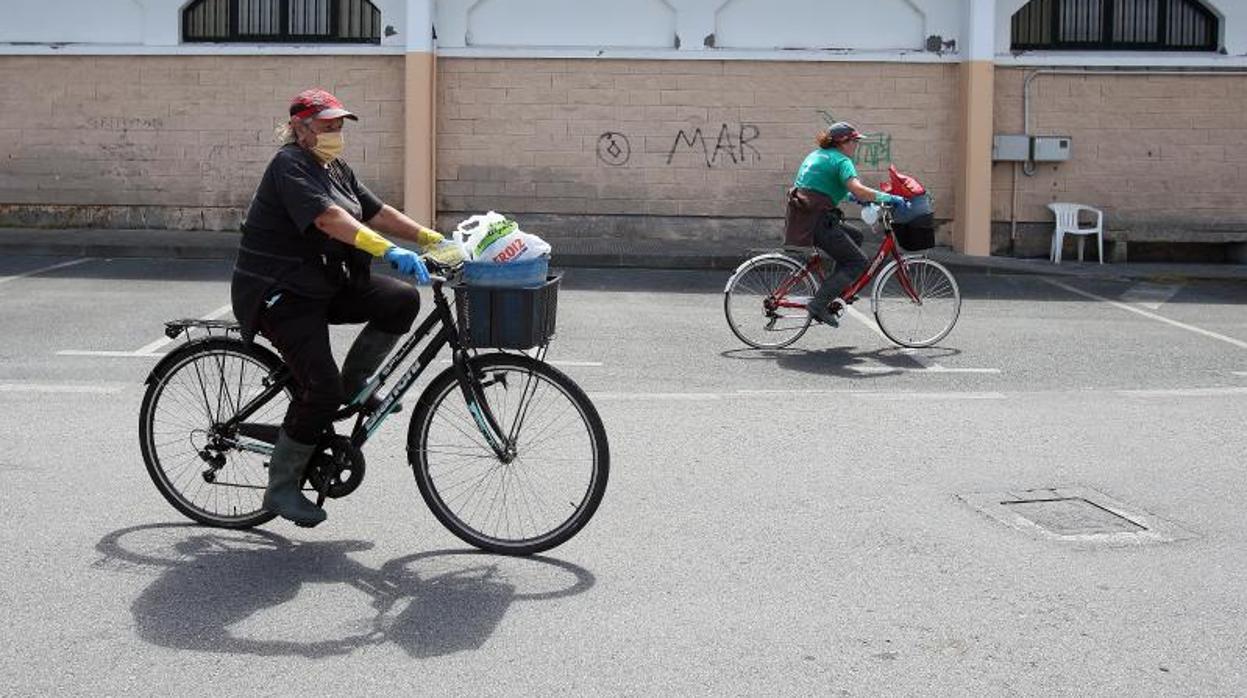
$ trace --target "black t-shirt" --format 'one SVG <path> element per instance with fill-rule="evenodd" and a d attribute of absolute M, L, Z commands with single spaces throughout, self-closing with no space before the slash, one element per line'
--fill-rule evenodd
<path fill-rule="evenodd" d="M 328 237 L 314 225 L 315 219 L 332 205 L 340 206 L 358 220 L 367 221 L 380 212 L 384 203 L 359 182 L 351 168 L 338 158 L 325 167 L 311 154 L 294 143 L 279 149 L 268 166 L 247 211 L 232 283 L 232 294 L 235 317 L 242 323 L 245 338 L 253 336 L 260 303 L 272 288 L 314 298 L 330 298 L 346 283 L 366 281 L 371 257 L 367 253 Z"/>

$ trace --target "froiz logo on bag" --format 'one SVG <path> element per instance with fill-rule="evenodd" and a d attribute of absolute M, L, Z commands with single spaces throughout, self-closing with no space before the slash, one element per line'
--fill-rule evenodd
<path fill-rule="evenodd" d="M 512 260 L 525 252 L 528 248 L 523 239 L 517 239 L 512 242 L 497 255 L 494 257 L 494 261 L 500 263 L 504 263 Z"/>

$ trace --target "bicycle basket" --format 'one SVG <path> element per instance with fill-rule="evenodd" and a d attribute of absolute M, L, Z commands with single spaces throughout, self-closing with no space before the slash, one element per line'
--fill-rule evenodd
<path fill-rule="evenodd" d="M 904 223 L 893 222 L 893 231 L 897 241 L 904 250 L 911 251 L 916 251 L 928 249 L 935 246 L 935 226 L 933 214 L 926 214 Z"/>
<path fill-rule="evenodd" d="M 547 344 L 554 335 L 557 309 L 557 293 L 562 275 L 557 273 L 548 276 L 543 285 L 527 288 L 509 288 L 476 286 L 460 283 L 453 286 L 460 341 L 468 346 L 482 348 L 526 349 Z"/>

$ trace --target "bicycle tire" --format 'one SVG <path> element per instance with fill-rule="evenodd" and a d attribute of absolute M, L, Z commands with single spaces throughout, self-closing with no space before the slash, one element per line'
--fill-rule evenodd
<path fill-rule="evenodd" d="M 807 301 L 817 292 L 817 286 L 808 274 L 802 278 L 781 298 L 775 298 L 775 292 L 786 281 L 803 270 L 805 266 L 789 256 L 778 254 L 764 254 L 747 261 L 737 268 L 725 287 L 724 296 L 724 312 L 729 327 L 735 336 L 749 346 L 762 349 L 776 349 L 788 346 L 800 339 L 809 328 L 812 319 L 805 308 L 784 308 L 767 306 L 781 300 L 803 298 Z"/>
<path fill-rule="evenodd" d="M 174 508 L 193 521 L 216 527 L 243 529 L 266 523 L 276 516 L 261 507 L 267 479 L 266 457 L 235 449 L 208 449 L 210 429 L 233 415 L 229 407 L 243 404 L 263 390 L 262 380 L 284 365 L 274 353 L 260 346 L 225 337 L 211 337 L 187 343 L 163 359 L 150 376 L 140 410 L 140 446 L 147 471 L 157 489 Z M 264 405 L 258 416 L 280 420 L 290 396 L 288 387 L 283 400 L 277 398 Z M 225 464 L 208 479 L 204 451 L 223 457 Z M 218 473 L 227 473 L 228 481 L 216 482 Z M 220 376 L 230 377 L 228 385 Z"/>
<path fill-rule="evenodd" d="M 408 433 L 408 459 L 424 502 L 441 524 L 460 539 L 483 550 L 506 555 L 529 555 L 556 547 L 573 537 L 588 523 L 603 498 L 609 474 L 609 448 L 604 426 L 592 402 L 573 380 L 550 365 L 522 354 L 492 353 L 469 358 L 469 370 L 482 381 L 482 393 L 499 424 L 510 429 L 519 415 L 525 417 L 518 435 L 514 460 L 504 463 L 487 444 L 468 409 L 453 366 L 432 379 L 413 410 Z M 530 481 L 526 490 L 524 481 L 541 478 L 548 484 L 557 471 L 570 470 L 576 480 L 553 496 L 560 499 L 554 509 Z M 572 423 L 566 429 L 584 428 L 584 436 L 564 437 L 564 419 Z M 529 380 L 538 381 L 527 406 L 520 397 L 528 392 Z M 492 493 L 489 505 L 480 519 L 473 518 Z M 518 511 L 494 511 L 516 503 Z M 562 515 L 563 500 L 570 506 L 571 514 Z M 536 522 L 540 514 L 548 523 Z"/>
<path fill-rule="evenodd" d="M 880 275 L 872 292 L 872 306 L 878 327 L 888 339 L 903 347 L 912 348 L 928 347 L 943 339 L 951 332 L 959 317 L 961 298 L 958 284 L 952 274 L 942 265 L 930 259 L 917 257 L 904 259 L 906 273 L 920 302 L 916 302 L 904 289 L 897 273 L 900 268 L 896 262 L 889 264 Z"/>

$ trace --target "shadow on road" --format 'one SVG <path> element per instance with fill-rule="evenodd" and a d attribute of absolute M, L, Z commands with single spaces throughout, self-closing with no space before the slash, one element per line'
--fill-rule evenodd
<path fill-rule="evenodd" d="M 595 585 L 594 575 L 576 565 L 546 557 L 509 558 L 467 550 L 432 551 L 396 558 L 373 570 L 348 556 L 374 547 L 370 542 L 354 540 L 296 542 L 267 531 L 234 531 L 179 524 L 153 524 L 120 529 L 105 536 L 95 547 L 104 556 L 94 566 L 121 571 L 162 569 L 131 604 L 137 635 L 150 644 L 184 650 L 265 656 L 300 656 L 315 659 L 349 654 L 357 648 L 392 642 L 415 658 L 434 657 L 482 647 L 514 602 L 553 599 L 582 593 Z M 310 617 L 302 604 L 299 617 L 287 613 L 290 622 L 279 633 L 283 639 L 256 637 L 246 621 L 295 600 L 311 584 L 343 585 L 366 595 L 376 613 L 372 617 L 342 617 L 352 609 L 327 603 L 320 617 Z"/>
<path fill-rule="evenodd" d="M 848 346 L 813 349 L 775 349 L 771 350 L 743 349 L 728 350 L 720 353 L 724 358 L 743 361 L 766 361 L 775 363 L 780 368 L 822 376 L 830 376 L 859 379 L 865 379 L 896 375 L 924 368 L 924 364 L 913 357 L 918 356 L 931 362 L 961 354 L 961 350 L 945 347 L 933 347 L 916 350 L 907 350 L 891 347 L 869 350 Z"/>

